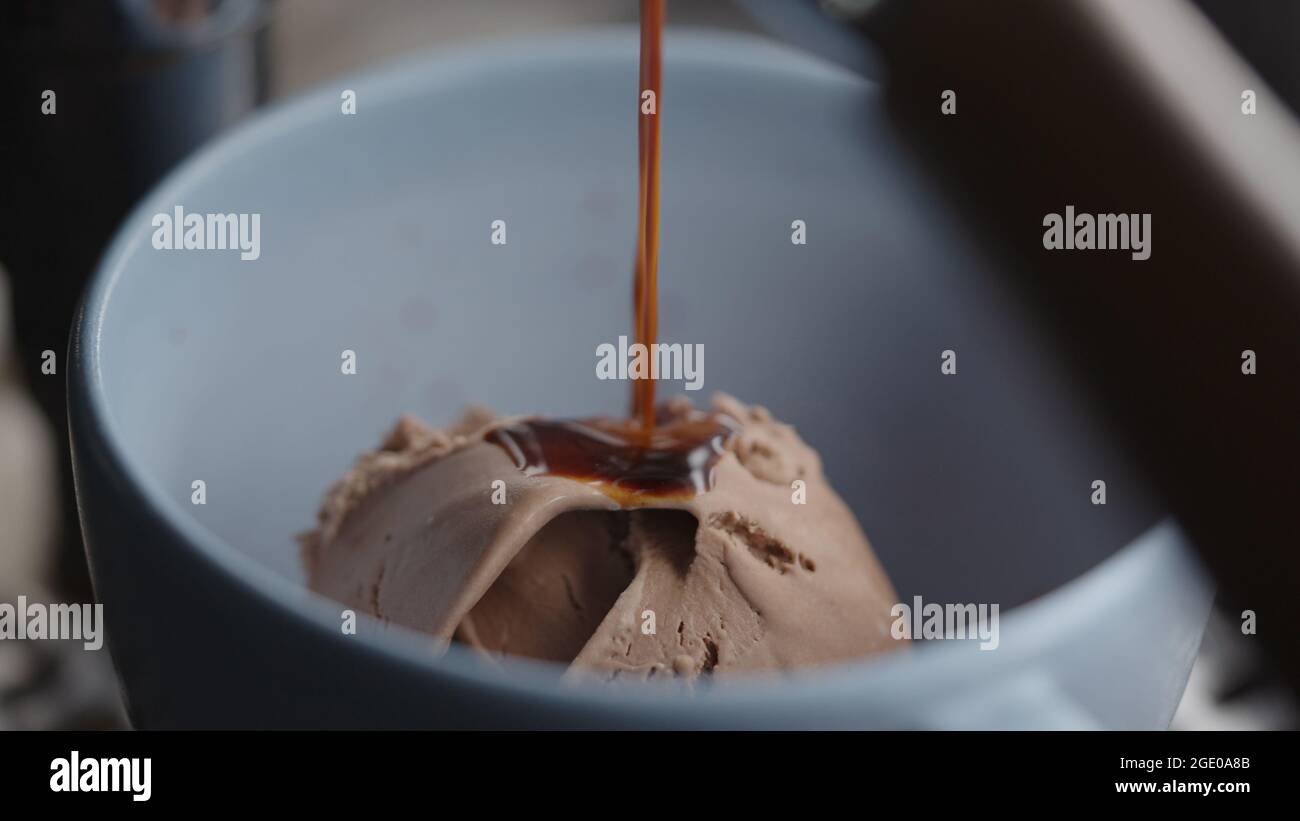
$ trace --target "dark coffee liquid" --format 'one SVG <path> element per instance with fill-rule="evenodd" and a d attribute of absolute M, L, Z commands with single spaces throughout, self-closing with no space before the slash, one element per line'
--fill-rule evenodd
<path fill-rule="evenodd" d="M 631 420 L 600 419 L 572 420 L 531 419 L 487 433 L 485 440 L 501 446 L 527 475 L 560 475 L 595 486 L 624 507 L 637 507 L 657 500 L 690 498 L 713 487 L 713 470 L 736 423 L 724 417 L 700 413 L 663 420 L 656 419 L 654 379 L 632 380 Z M 639 191 L 634 287 L 635 339 L 649 349 L 657 337 L 657 274 L 659 219 L 660 140 L 659 111 L 662 74 L 661 45 L 665 0 L 641 0 L 640 92 L 637 98 Z M 652 101 L 641 96 L 647 91 L 653 92 Z"/>
<path fill-rule="evenodd" d="M 633 309 L 636 341 L 650 350 L 657 337 L 657 274 L 660 203 L 660 136 L 659 111 L 662 81 L 662 33 L 664 18 L 664 0 L 641 0 L 640 89 L 637 102 L 639 186 L 637 240 L 635 257 Z M 647 433 L 652 432 L 655 424 L 655 379 L 632 380 L 632 415 Z M 646 100 L 645 93 L 652 92 L 652 99 Z"/>
<path fill-rule="evenodd" d="M 635 507 L 666 499 L 686 499 L 708 490 L 713 486 L 713 470 L 735 425 L 728 417 L 700 413 L 659 424 L 648 436 L 636 421 L 604 419 L 570 420 L 532 419 L 490 431 L 484 439 L 502 447 L 527 475 L 557 475 L 592 485 L 625 507 Z"/>

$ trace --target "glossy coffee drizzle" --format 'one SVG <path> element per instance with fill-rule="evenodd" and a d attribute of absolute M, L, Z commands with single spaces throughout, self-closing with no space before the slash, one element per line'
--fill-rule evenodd
<path fill-rule="evenodd" d="M 659 110 L 662 86 L 662 33 L 664 18 L 664 0 L 641 0 L 640 85 L 642 92 L 637 99 L 639 191 L 638 206 L 637 245 L 635 254 L 633 311 L 636 341 L 652 351 L 657 336 L 657 276 L 660 205 L 660 133 Z M 648 435 L 655 427 L 655 379 L 633 380 L 631 411 Z M 649 111 L 643 96 L 647 91 L 653 94 Z"/>
<path fill-rule="evenodd" d="M 592 485 L 624 507 L 640 507 L 660 500 L 688 499 L 713 487 L 713 470 L 737 424 L 724 415 L 696 413 L 661 424 L 648 436 L 635 420 L 594 419 L 576 420 L 531 419 L 490 431 L 484 439 L 502 447 L 526 475 L 557 475 Z"/>
<path fill-rule="evenodd" d="M 655 415 L 655 379 L 632 380 L 631 419 L 625 420 L 598 418 L 578 420 L 531 419 L 490 431 L 484 439 L 502 447 L 526 474 L 562 476 L 593 485 L 624 507 L 636 507 L 663 500 L 689 498 L 712 488 L 714 468 L 737 424 L 724 416 L 696 412 L 659 419 Z M 658 116 L 662 82 L 662 35 L 665 0 L 641 0 L 640 90 L 653 92 L 653 108 L 646 112 L 642 95 L 637 98 L 639 194 L 633 297 L 636 341 L 650 348 L 657 338 L 657 275 L 660 202 L 660 128 Z"/>

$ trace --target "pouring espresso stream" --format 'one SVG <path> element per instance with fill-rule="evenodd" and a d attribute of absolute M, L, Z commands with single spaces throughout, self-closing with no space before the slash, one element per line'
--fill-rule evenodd
<path fill-rule="evenodd" d="M 506 450 L 525 474 L 562 476 L 593 485 L 625 507 L 636 507 L 654 499 L 688 497 L 712 487 L 712 468 L 736 424 L 718 415 L 696 414 L 661 425 L 655 407 L 656 377 L 648 372 L 632 378 L 631 419 L 599 418 L 580 420 L 531 419 L 490 432 L 485 438 Z M 640 8 L 640 58 L 638 103 L 638 209 L 633 288 L 634 339 L 644 353 L 655 350 L 658 327 L 658 264 L 659 246 L 661 133 L 659 117 L 662 86 L 662 40 L 666 0 L 642 0 Z"/>

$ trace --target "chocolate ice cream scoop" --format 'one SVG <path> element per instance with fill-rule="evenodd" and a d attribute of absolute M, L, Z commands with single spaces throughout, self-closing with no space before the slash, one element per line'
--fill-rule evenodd
<path fill-rule="evenodd" d="M 586 447 L 555 433 L 555 423 L 472 412 L 450 429 L 436 430 L 404 417 L 378 451 L 366 454 L 327 495 L 318 528 L 302 538 L 311 588 L 357 610 L 449 640 L 459 640 L 491 656 L 511 654 L 571 664 L 573 673 L 612 678 L 783 669 L 858 657 L 893 647 L 890 625 L 895 594 L 852 513 L 825 480 L 817 454 L 764 409 L 718 395 L 709 414 L 694 410 L 683 399 L 660 406 L 658 431 L 676 442 L 681 459 L 664 457 L 651 468 L 617 437 L 617 425 L 593 420 L 576 430 L 612 461 L 563 459 Z M 639 481 L 624 482 L 609 465 L 621 465 Z M 672 482 L 674 469 L 694 479 Z"/>

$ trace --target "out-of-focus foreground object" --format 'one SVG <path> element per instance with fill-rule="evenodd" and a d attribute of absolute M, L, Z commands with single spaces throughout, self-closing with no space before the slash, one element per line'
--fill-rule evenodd
<path fill-rule="evenodd" d="M 808 0 L 798 3 L 746 0 L 745 6 L 777 32 L 851 68 L 883 77 L 893 119 L 985 239 L 1001 253 L 1007 273 L 1036 310 L 1190 535 L 1223 590 L 1227 611 L 1274 656 L 1294 687 L 1300 690 L 1300 655 L 1291 603 L 1300 595 L 1300 551 L 1295 551 L 1296 501 L 1300 493 L 1300 340 L 1293 331 L 1300 314 L 1300 135 L 1291 107 L 1300 97 L 1300 51 L 1295 50 L 1297 11 L 1288 4 L 1246 4 L 1208 0 L 1055 0 L 1051 3 L 877 0 Z M 1071 207 L 1078 213 L 1151 215 L 1151 258 L 1136 261 L 1125 251 L 1065 253 L 1044 249 L 1044 219 Z M 846 32 L 866 34 L 883 60 L 863 70 L 843 44 Z M 1224 33 L 1278 86 L 1279 95 L 1236 54 L 1197 6 L 1211 14 Z"/>
<path fill-rule="evenodd" d="M 1300 493 L 1300 336 L 1300 132 L 1291 111 L 1235 53 L 1196 8 L 1183 0 L 1059 0 L 1049 3 L 944 1 L 919 4 L 885 1 L 863 21 L 888 65 L 887 96 L 895 119 L 1007 260 L 1007 270 L 1058 340 L 1196 544 L 1233 613 L 1251 617 L 1254 630 L 1295 687 L 1300 687 L 1300 657 L 1293 607 L 1300 590 L 1300 552 L 1295 549 L 1297 499 Z M 1125 252 L 1066 253 L 1044 249 L 1044 218 L 1071 205 L 1077 212 L 1151 214 L 1151 258 L 1137 261 Z M 957 93 L 957 115 L 942 114 L 939 95 L 947 88 Z M 1245 91 L 1253 92 L 1254 108 L 1244 108 Z"/>

